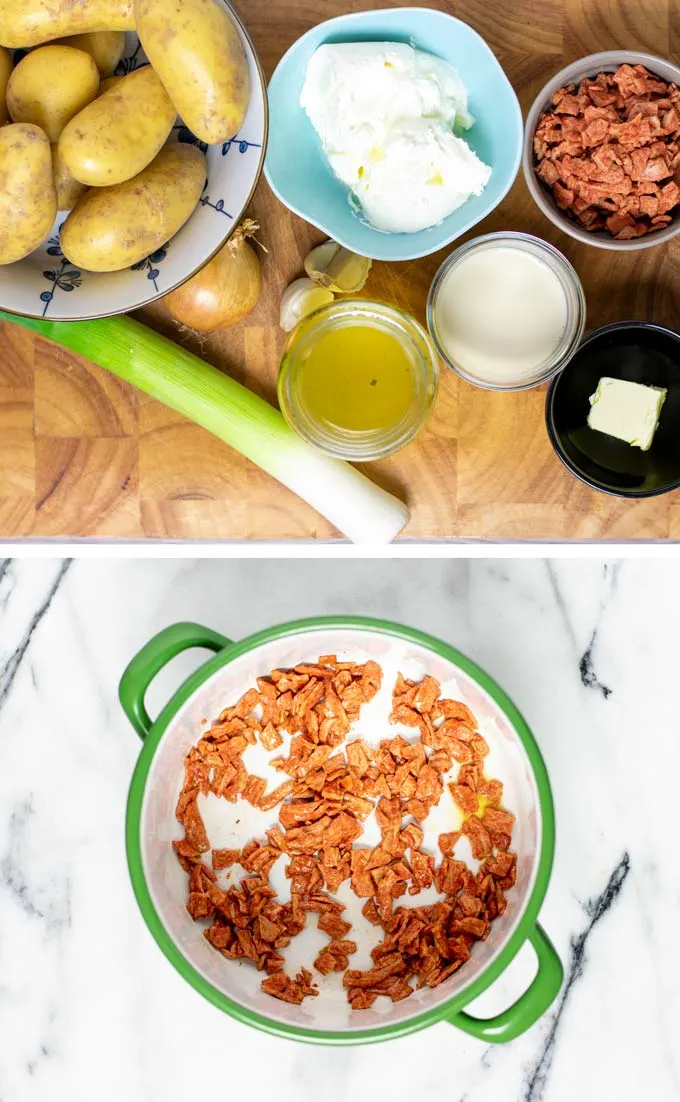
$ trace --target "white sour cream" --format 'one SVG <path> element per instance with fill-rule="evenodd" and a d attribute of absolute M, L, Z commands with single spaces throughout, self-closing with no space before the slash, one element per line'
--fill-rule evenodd
<path fill-rule="evenodd" d="M 401 43 L 364 42 L 320 45 L 308 63 L 300 102 L 316 131 L 331 168 L 356 196 L 368 221 L 386 232 L 416 232 L 437 224 L 473 195 L 480 195 L 492 172 L 453 128 L 468 129 L 474 121 L 467 110 L 467 91 L 457 72 L 444 60 Z"/>
<path fill-rule="evenodd" d="M 567 297 L 561 280 L 546 262 L 524 249 L 507 244 L 499 244 L 471 251 L 451 267 L 440 284 L 434 305 L 434 316 L 438 339 L 449 359 L 466 375 L 481 382 L 501 386 L 520 385 L 540 373 L 541 368 L 551 360 L 563 340 L 568 320 Z"/>

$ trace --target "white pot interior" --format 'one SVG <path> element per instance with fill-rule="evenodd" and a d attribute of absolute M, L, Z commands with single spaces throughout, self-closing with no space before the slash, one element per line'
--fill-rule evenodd
<path fill-rule="evenodd" d="M 486 692 L 456 665 L 421 645 L 374 631 L 332 628 L 301 633 L 264 643 L 227 663 L 197 690 L 172 721 L 159 742 L 147 779 L 141 818 L 141 849 L 145 875 L 157 913 L 178 948 L 196 971 L 229 998 L 258 1014 L 298 1028 L 335 1031 L 354 1031 L 395 1025 L 433 1009 L 461 992 L 486 969 L 508 941 L 530 897 L 540 856 L 541 818 L 537 788 L 528 757 L 511 721 Z M 203 923 L 194 923 L 186 911 L 187 879 L 169 843 L 184 834 L 175 817 L 175 806 L 182 783 L 184 755 L 208 724 L 272 669 L 315 660 L 324 653 L 335 653 L 340 660 L 363 662 L 371 657 L 383 667 L 383 689 L 364 707 L 350 737 L 363 737 L 370 745 L 400 733 L 413 740 L 414 730 L 388 724 L 392 689 L 398 671 L 415 680 L 429 673 L 441 682 L 443 696 L 461 700 L 471 708 L 490 747 L 486 772 L 504 782 L 504 806 L 517 816 L 511 846 L 518 853 L 517 884 L 507 893 L 508 905 L 505 914 L 493 922 L 488 940 L 475 943 L 470 961 L 436 989 L 425 988 L 397 1004 L 380 996 L 370 1010 L 352 1011 L 347 1001 L 341 975 L 314 976 L 321 994 L 293 1007 L 261 992 L 262 975 L 249 962 L 225 960 L 203 937 Z M 239 800 L 235 805 L 210 795 L 199 803 L 212 847 L 240 848 L 253 837 L 260 838 L 277 819 L 277 809 L 264 813 Z M 384 935 L 360 914 L 364 900 L 357 899 L 346 881 L 336 895 L 348 907 L 343 915 L 354 927 L 347 936 L 357 941 L 359 950 L 350 958 L 350 968 L 371 968 L 370 950 Z M 307 927 L 285 951 L 286 969 L 291 976 L 303 965 L 309 968 L 328 937 L 316 929 L 316 917 L 310 914 Z M 461 817 L 446 788 L 439 804 L 422 824 L 426 834 L 423 849 L 442 859 L 437 847 L 438 833 L 457 829 Z M 268 791 L 286 779 L 267 764 L 269 756 L 259 745 L 244 752 L 246 769 L 268 780 Z M 283 901 L 290 899 L 284 857 L 272 868 L 271 881 Z M 432 889 L 415 896 L 403 896 L 396 904 L 416 906 L 433 902 L 437 893 Z M 359 844 L 371 845 L 379 842 L 379 830 L 370 816 Z M 455 855 L 477 870 L 465 836 L 457 845 Z M 217 880 L 224 887 L 245 875 L 238 865 Z"/>

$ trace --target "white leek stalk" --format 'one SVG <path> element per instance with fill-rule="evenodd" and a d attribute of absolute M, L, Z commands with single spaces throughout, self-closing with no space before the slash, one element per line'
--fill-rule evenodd
<path fill-rule="evenodd" d="M 404 504 L 345 462 L 322 455 L 301 440 L 286 423 L 281 413 L 255 394 L 203 360 L 131 318 L 123 316 L 79 322 L 64 322 L 18 317 L 0 310 L 0 320 L 19 325 L 71 349 L 207 429 L 303 498 L 354 543 L 383 544 L 394 540 L 410 517 Z"/>

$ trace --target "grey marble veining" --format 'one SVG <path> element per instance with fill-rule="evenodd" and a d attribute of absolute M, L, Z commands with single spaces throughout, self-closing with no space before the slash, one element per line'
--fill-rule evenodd
<path fill-rule="evenodd" d="M 353 1102 L 357 1098 L 451 1102 L 624 1102 L 645 1098 L 668 1102 L 680 1099 L 678 934 L 680 909 L 676 814 L 680 755 L 678 708 L 678 630 L 680 626 L 680 562 L 475 560 L 377 561 L 0 561 L 0 1102 L 90 1102 L 157 1102 L 222 1096 L 285 1102 Z M 553 877 L 540 918 L 565 962 L 565 985 L 553 1008 L 528 1034 L 507 1046 L 489 1048 L 443 1023 L 400 1041 L 355 1049 L 321 1049 L 269 1038 L 224 1016 L 201 999 L 167 963 L 144 927 L 129 886 L 123 846 L 124 803 L 139 744 L 117 704 L 117 683 L 127 661 L 153 633 L 175 620 L 197 619 L 235 639 L 289 618 L 354 612 L 390 618 L 436 634 L 470 655 L 501 683 L 530 722 L 546 759 L 556 804 L 557 844 Z M 525 947 L 499 982 L 472 1005 L 477 1014 L 496 1012 L 522 991 L 532 976 L 532 953 Z M 185 654 L 160 675 L 149 696 L 152 712 L 202 657 Z"/>

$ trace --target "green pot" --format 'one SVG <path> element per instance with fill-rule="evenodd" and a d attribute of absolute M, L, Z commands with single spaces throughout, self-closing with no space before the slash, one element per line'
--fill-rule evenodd
<path fill-rule="evenodd" d="M 529 727 L 502 689 L 480 668 L 449 645 L 423 633 L 388 622 L 360 618 L 326 617 L 284 624 L 234 643 L 211 630 L 192 623 L 175 624 L 156 635 L 131 662 L 120 681 L 120 697 L 124 710 L 144 744 L 130 786 L 126 824 L 127 857 L 134 891 L 145 921 L 162 951 L 185 979 L 219 1009 L 266 1032 L 313 1043 L 334 1044 L 370 1043 L 405 1035 L 444 1020 L 485 1042 L 508 1042 L 530 1028 L 551 1005 L 562 983 L 562 964 L 537 919 L 548 885 L 554 850 L 553 802 L 545 766 Z M 506 805 L 517 815 L 513 843 L 518 855 L 517 885 L 508 893 L 508 910 L 494 922 L 487 942 L 476 943 L 470 962 L 436 989 L 423 989 L 404 1001 L 365 1011 L 352 1011 L 338 982 L 323 986 L 322 995 L 298 1007 L 279 1002 L 259 991 L 261 975 L 248 965 L 224 960 L 203 938 L 200 924 L 192 922 L 185 909 L 186 877 L 176 861 L 169 841 L 181 835 L 173 813 L 183 773 L 183 757 L 206 723 L 240 696 L 256 677 L 275 668 L 312 660 L 325 652 L 359 661 L 372 657 L 383 665 L 387 685 L 398 668 L 414 678 L 429 672 L 472 708 L 491 747 L 492 773 L 504 781 Z M 527 991 L 508 1009 L 488 1020 L 472 1016 L 463 1009 L 498 978 L 527 940 L 535 948 L 538 970 Z M 192 647 L 212 650 L 215 655 L 182 684 L 153 723 L 145 710 L 145 694 L 152 679 L 174 656 Z M 241 804 L 243 844 L 251 835 Z M 361 928 L 356 924 L 352 935 L 361 939 Z"/>

